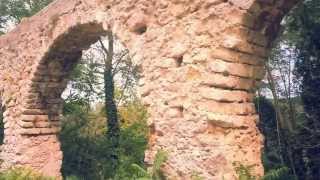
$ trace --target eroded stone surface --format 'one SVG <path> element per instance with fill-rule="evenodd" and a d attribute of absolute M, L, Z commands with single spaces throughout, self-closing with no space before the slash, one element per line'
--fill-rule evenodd
<path fill-rule="evenodd" d="M 1 157 L 4 161 L 2 168 L 13 166 L 29 166 L 46 174 L 59 176 L 62 156 L 59 143 L 56 136 L 60 128 L 59 118 L 62 106 L 61 94 L 68 81 L 68 75 L 81 56 L 81 51 L 87 48 L 108 30 L 112 30 L 129 49 L 135 63 L 141 67 L 140 94 L 150 114 L 149 123 L 152 128 L 148 149 L 146 153 L 146 163 L 151 164 L 155 154 L 161 148 L 169 153 L 169 159 L 164 168 L 169 179 L 190 179 L 194 173 L 209 180 L 236 179 L 233 163 L 239 162 L 245 165 L 253 165 L 256 175 L 263 175 L 263 168 L 260 160 L 262 144 L 262 137 L 256 127 L 257 118 L 252 101 L 255 88 L 264 74 L 263 64 L 268 52 L 268 47 L 277 34 L 281 19 L 298 0 L 133 0 L 57 0 L 33 17 L 26 19 L 11 32 L 0 37 L 0 100 L 4 108 L 5 138 L 2 148 Z"/>

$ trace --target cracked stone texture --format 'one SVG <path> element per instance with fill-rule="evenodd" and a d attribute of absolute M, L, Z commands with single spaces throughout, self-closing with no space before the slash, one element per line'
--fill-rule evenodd
<path fill-rule="evenodd" d="M 262 137 L 256 126 L 258 120 L 252 100 L 255 89 L 264 75 L 263 64 L 268 54 L 269 46 L 277 35 L 281 19 L 299 0 L 57 0 L 33 17 L 24 19 L 13 31 L 0 37 L 0 101 L 4 109 L 5 137 L 1 152 L 1 158 L 5 162 L 0 166 L 4 169 L 14 166 L 28 166 L 45 174 L 60 177 L 60 169 L 62 161 L 62 154 L 57 136 L 60 129 L 59 121 L 62 105 L 61 95 L 68 81 L 68 75 L 81 56 L 81 51 L 86 49 L 108 30 L 112 30 L 129 49 L 136 64 L 140 66 L 142 78 L 139 83 L 141 97 L 150 114 L 149 122 L 151 133 L 145 159 L 150 166 L 157 150 L 162 149 L 168 152 L 169 158 L 163 169 L 170 179 L 189 179 L 195 174 L 210 180 L 231 180 L 236 179 L 233 163 L 239 162 L 245 165 L 253 165 L 255 175 L 263 175 L 263 168 L 261 162 Z"/>

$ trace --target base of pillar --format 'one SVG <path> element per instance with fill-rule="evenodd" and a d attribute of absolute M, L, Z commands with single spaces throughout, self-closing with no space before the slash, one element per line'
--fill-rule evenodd
<path fill-rule="evenodd" d="M 21 167 L 33 169 L 36 172 L 38 172 L 45 176 L 56 177 L 59 179 L 62 179 L 61 173 L 60 171 L 62 163 L 62 159 L 63 155 L 60 149 L 60 144 L 58 140 L 57 135 L 42 135 L 38 136 L 22 136 L 10 139 L 10 137 L 5 138 L 5 143 L 2 147 L 1 158 L 4 162 L 1 166 L 1 169 L 7 169 L 17 167 Z M 19 143 L 15 142 L 19 140 Z"/>

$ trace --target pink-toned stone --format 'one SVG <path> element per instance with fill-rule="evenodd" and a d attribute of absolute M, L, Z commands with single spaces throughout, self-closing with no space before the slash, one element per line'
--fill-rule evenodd
<path fill-rule="evenodd" d="M 257 118 L 252 100 L 258 81 L 263 78 L 264 72 L 263 65 L 271 43 L 275 38 L 280 25 L 279 21 L 299 0 L 268 1 L 264 0 L 209 0 L 205 1 L 169 0 L 139 0 L 135 1 L 125 0 L 120 1 L 102 0 L 57 0 L 33 17 L 24 19 L 14 30 L 0 37 L 0 104 L 4 106 L 5 138 L 1 151 L 2 169 L 24 165 L 28 166 L 45 174 L 60 177 L 62 154 L 57 136 L 60 130 L 60 115 L 62 107 L 61 95 L 68 82 L 68 74 L 81 56 L 80 51 L 88 48 L 111 29 L 130 51 L 135 61 L 141 66 L 143 80 L 140 84 L 142 101 L 147 105 L 150 116 L 148 122 L 152 128 L 146 158 L 147 165 L 151 165 L 156 152 L 161 149 L 167 151 L 169 156 L 164 168 L 165 173 L 169 179 L 190 179 L 195 172 L 205 179 L 216 180 L 233 180 L 237 178 L 233 164 L 238 161 L 245 165 L 254 165 L 255 175 L 264 175 L 261 160 L 262 138 L 256 126 Z M 267 12 L 268 17 L 261 16 Z"/>

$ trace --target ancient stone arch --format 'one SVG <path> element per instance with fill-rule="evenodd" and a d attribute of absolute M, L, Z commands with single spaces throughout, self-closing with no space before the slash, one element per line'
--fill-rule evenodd
<path fill-rule="evenodd" d="M 87 48 L 109 30 L 113 31 L 129 49 L 136 63 L 141 66 L 142 74 L 140 93 L 144 103 L 148 106 L 150 117 L 149 122 L 152 132 L 149 142 L 149 148 L 146 154 L 146 162 L 150 164 L 157 149 L 163 149 L 169 153 L 169 159 L 164 168 L 167 175 L 172 179 L 189 179 L 192 174 L 197 173 L 207 179 L 235 179 L 233 163 L 238 162 L 247 165 L 254 165 L 255 173 L 262 176 L 263 170 L 260 158 L 263 139 L 256 126 L 258 120 L 252 100 L 255 88 L 264 75 L 263 63 L 268 55 L 270 44 L 276 36 L 283 17 L 299 0 L 57 0 L 33 17 L 26 19 L 12 31 L 0 37 L 0 95 L 4 106 L 5 138 L 0 157 L 4 160 L 2 168 L 14 166 L 29 166 L 48 175 L 59 176 L 62 157 L 59 141 L 56 136 L 59 131 L 59 117 L 61 109 L 61 94 L 68 80 L 68 74 L 81 55 L 81 51 Z"/>

